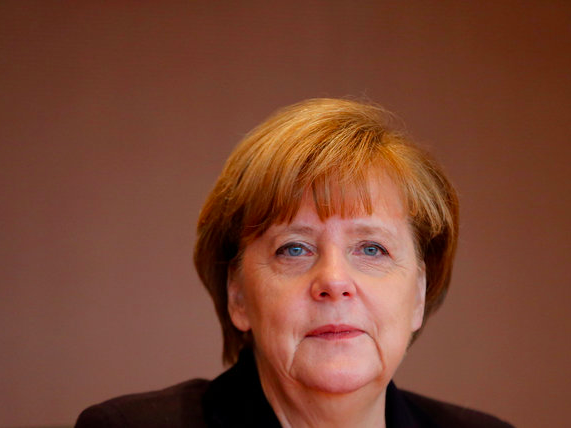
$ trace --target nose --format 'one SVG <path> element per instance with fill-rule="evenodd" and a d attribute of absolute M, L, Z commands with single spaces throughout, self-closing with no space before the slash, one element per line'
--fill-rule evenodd
<path fill-rule="evenodd" d="M 351 274 L 351 269 L 348 262 L 342 254 L 331 254 L 322 257 L 314 267 L 315 271 L 311 285 L 311 295 L 314 300 L 321 301 L 332 301 L 350 299 L 356 295 L 356 288 L 354 280 Z"/>

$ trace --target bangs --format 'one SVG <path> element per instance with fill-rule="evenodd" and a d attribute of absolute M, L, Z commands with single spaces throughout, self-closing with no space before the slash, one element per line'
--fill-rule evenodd
<path fill-rule="evenodd" d="M 301 184 L 299 188 L 304 190 L 299 193 L 296 182 L 293 186 L 284 185 L 284 191 L 280 203 L 275 205 L 277 209 L 273 223 L 291 223 L 298 212 L 304 198 L 310 197 L 314 202 L 316 212 L 321 222 L 332 216 L 339 216 L 344 218 L 362 215 L 371 215 L 373 211 L 373 206 L 369 188 L 369 181 L 365 173 L 366 171 L 354 172 L 350 175 L 342 174 L 336 171 L 330 175 L 319 176 L 309 182 Z"/>
<path fill-rule="evenodd" d="M 369 183 L 364 171 L 358 171 L 349 176 L 339 178 L 334 176 L 324 177 L 320 177 L 312 183 L 311 189 L 317 213 L 319 217 L 322 221 L 332 216 L 338 215 L 343 218 L 348 217 L 354 217 L 360 215 L 370 215 L 374 212 L 370 194 Z M 296 213 L 290 218 L 286 219 L 290 223 Z"/>
<path fill-rule="evenodd" d="M 337 215 L 344 217 L 363 215 L 372 215 L 373 205 L 369 187 L 371 172 L 379 169 L 379 152 L 371 149 L 379 146 L 363 143 L 361 138 L 348 149 L 346 140 L 341 141 L 330 141 L 324 145 L 322 141 L 318 151 L 314 142 L 306 142 L 314 151 L 308 154 L 301 143 L 289 150 L 283 150 L 284 156 L 275 156 L 263 175 L 258 181 L 256 195 L 244 204 L 243 231 L 242 241 L 246 244 L 262 234 L 273 224 L 290 223 L 296 215 L 305 197 L 310 196 L 313 200 L 317 214 L 321 220 Z M 249 165 L 259 170 L 255 165 Z"/>

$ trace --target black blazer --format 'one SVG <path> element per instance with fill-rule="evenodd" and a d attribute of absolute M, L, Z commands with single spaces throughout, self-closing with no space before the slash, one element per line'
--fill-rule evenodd
<path fill-rule="evenodd" d="M 281 426 L 262 390 L 253 356 L 250 352 L 243 352 L 237 364 L 212 381 L 201 379 L 194 379 L 159 391 L 123 396 L 90 407 L 82 412 L 77 421 L 76 428 L 126 427 L 141 428 L 246 428 L 280 428 Z M 490 415 L 424 397 L 420 395 L 397 389 L 392 381 L 387 388 L 386 421 L 387 428 L 429 428 L 466 427 L 507 428 L 513 426 Z"/>

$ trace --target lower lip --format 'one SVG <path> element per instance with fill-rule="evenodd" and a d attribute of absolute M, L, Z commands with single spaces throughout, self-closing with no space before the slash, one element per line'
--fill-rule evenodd
<path fill-rule="evenodd" d="M 348 331 L 330 332 L 326 332 L 314 335 L 309 335 L 306 337 L 326 340 L 338 340 L 354 338 L 364 333 L 360 330 L 346 330 Z"/>

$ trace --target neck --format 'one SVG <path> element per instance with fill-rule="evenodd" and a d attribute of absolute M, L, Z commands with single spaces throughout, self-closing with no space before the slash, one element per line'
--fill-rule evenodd
<path fill-rule="evenodd" d="M 364 386 L 355 391 L 341 394 L 325 392 L 307 388 L 294 382 L 285 384 L 277 382 L 275 376 L 267 376 L 260 372 L 260 378 L 264 392 L 279 421 L 283 427 L 307 428 L 312 427 L 373 427 L 385 428 L 385 409 L 386 387 L 380 389 L 378 384 L 372 383 Z"/>

